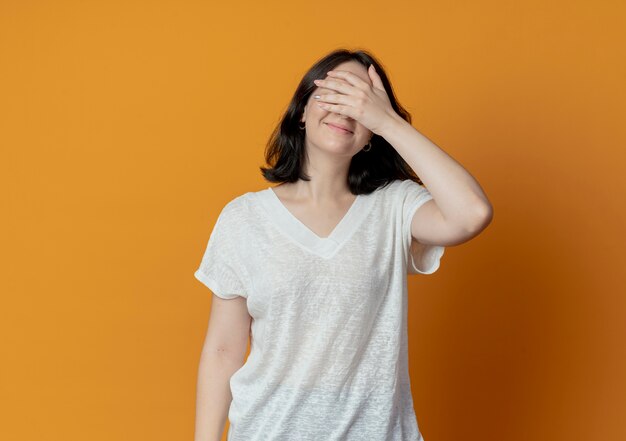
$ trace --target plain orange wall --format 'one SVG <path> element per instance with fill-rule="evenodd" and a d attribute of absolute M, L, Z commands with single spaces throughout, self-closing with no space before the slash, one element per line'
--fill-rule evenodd
<path fill-rule="evenodd" d="M 461 163 L 478 179 L 496 208 L 491 226 L 471 242 L 447 249 L 438 273 L 410 278 L 410 367 L 416 414 L 426 441 L 626 440 L 625 164 L 626 124 L 625 7 L 617 2 L 550 1 L 398 2 L 343 1 L 334 3 L 155 1 L 6 1 L 0 5 L 0 122 L 2 209 L 0 438 L 6 440 L 192 440 L 197 366 L 209 314 L 211 292 L 193 277 L 220 208 L 234 196 L 269 186 L 259 174 L 265 143 L 305 70 L 319 57 L 338 47 L 369 49 L 385 64 L 400 101 L 413 114 L 413 125 Z"/>

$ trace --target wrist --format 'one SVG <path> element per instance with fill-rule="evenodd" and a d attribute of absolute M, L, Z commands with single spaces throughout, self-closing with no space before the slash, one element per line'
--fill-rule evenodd
<path fill-rule="evenodd" d="M 394 112 L 388 116 L 386 121 L 383 125 L 382 128 L 378 134 L 384 138 L 389 142 L 389 137 L 392 133 L 397 132 L 398 129 L 404 125 L 409 124 L 408 122 L 401 117 L 396 113 Z"/>

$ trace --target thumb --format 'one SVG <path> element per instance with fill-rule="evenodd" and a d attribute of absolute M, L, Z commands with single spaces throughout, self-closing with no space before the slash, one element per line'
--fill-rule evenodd
<path fill-rule="evenodd" d="M 384 90 L 384 85 L 373 64 L 372 63 L 368 69 L 368 74 L 372 81 L 374 87 L 379 89 Z"/>

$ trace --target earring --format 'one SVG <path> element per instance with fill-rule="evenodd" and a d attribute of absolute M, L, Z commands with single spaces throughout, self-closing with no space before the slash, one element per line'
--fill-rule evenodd
<path fill-rule="evenodd" d="M 306 127 L 306 123 L 303 124 L 305 125 L 300 126 L 302 125 L 298 124 L 298 128 L 302 130 L 304 130 Z"/>
<path fill-rule="evenodd" d="M 366 146 L 361 150 L 368 152 L 366 151 L 370 151 L 372 147 L 371 140 L 370 140 Z"/>

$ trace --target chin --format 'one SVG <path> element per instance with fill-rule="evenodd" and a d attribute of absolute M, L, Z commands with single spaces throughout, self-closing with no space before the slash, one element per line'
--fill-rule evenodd
<path fill-rule="evenodd" d="M 360 149 L 356 149 L 353 144 L 347 144 L 334 143 L 330 144 L 327 144 L 320 147 L 325 151 L 329 153 L 344 156 L 352 156 L 357 153 Z"/>

